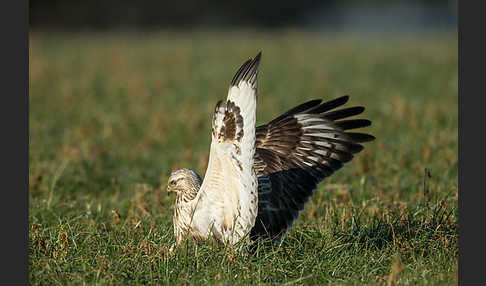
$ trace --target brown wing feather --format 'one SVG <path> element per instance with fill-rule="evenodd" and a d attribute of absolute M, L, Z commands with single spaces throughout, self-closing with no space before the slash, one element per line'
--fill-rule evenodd
<path fill-rule="evenodd" d="M 268 123 L 256 128 L 256 135 L 254 165 L 258 178 L 258 213 L 255 224 L 251 232 L 252 238 L 268 235 L 273 238 L 279 238 L 293 222 L 297 218 L 319 183 L 342 167 L 344 163 L 351 161 L 354 155 L 363 149 L 361 143 L 376 139 L 370 134 L 346 132 L 346 130 L 369 126 L 371 121 L 363 119 L 350 119 L 339 121 L 334 121 L 363 113 L 364 109 L 362 106 L 333 110 L 349 101 L 347 95 L 324 103 L 320 100 L 313 100 L 295 107 Z"/>

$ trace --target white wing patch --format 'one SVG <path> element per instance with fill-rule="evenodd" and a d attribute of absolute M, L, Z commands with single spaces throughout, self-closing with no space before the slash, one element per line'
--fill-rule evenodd
<path fill-rule="evenodd" d="M 256 98 L 258 65 L 260 58 L 260 53 L 255 59 L 247 61 L 236 73 L 231 83 L 226 101 L 220 101 L 216 106 L 213 118 L 212 131 L 212 139 L 209 162 L 205 177 L 199 193 L 193 220 L 193 225 L 206 236 L 211 232 L 218 238 L 226 242 L 235 243 L 249 233 L 254 224 L 257 213 L 258 200 L 257 187 L 257 179 L 254 168 L 256 105 Z M 203 220 L 211 222 L 205 224 Z"/>

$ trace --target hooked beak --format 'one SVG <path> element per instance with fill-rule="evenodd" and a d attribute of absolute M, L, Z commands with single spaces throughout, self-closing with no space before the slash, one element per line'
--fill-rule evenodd
<path fill-rule="evenodd" d="M 162 187 L 163 190 L 165 188 L 167 195 L 170 195 L 170 191 L 171 192 L 168 186 L 169 185 L 165 185 L 163 189 Z"/>
<path fill-rule="evenodd" d="M 172 194 L 170 193 L 176 192 L 172 190 L 167 186 L 166 188 L 167 196 L 170 196 Z"/>

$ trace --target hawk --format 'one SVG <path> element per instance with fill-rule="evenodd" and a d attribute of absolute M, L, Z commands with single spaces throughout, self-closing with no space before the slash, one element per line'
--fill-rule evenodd
<path fill-rule="evenodd" d="M 188 169 L 181 169 L 172 172 L 169 178 L 167 191 L 176 193 L 173 221 L 176 244 L 180 245 L 187 236 L 202 242 L 211 236 L 226 244 L 234 244 L 243 239 L 254 240 L 260 237 L 270 237 L 278 240 L 294 222 L 312 195 L 318 184 L 353 159 L 353 155 L 364 149 L 360 143 L 375 140 L 374 136 L 364 133 L 348 132 L 348 130 L 369 126 L 371 121 L 364 119 L 347 119 L 363 112 L 365 107 L 360 106 L 337 109 L 346 103 L 350 97 L 344 96 L 325 102 L 319 99 L 306 102 L 291 109 L 266 124 L 256 127 L 257 81 L 258 69 L 261 56 L 261 51 L 255 58 L 247 60 L 238 70 L 231 81 L 226 101 L 221 99 L 216 105 L 212 121 L 212 138 L 207 169 L 203 180 L 195 171 Z"/>

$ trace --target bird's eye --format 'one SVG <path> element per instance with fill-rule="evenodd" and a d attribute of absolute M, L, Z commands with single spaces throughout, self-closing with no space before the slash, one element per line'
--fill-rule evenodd
<path fill-rule="evenodd" d="M 177 183 L 173 180 L 169 182 L 169 186 L 174 187 L 176 184 Z"/>

